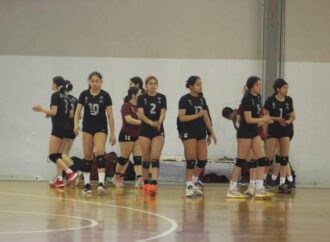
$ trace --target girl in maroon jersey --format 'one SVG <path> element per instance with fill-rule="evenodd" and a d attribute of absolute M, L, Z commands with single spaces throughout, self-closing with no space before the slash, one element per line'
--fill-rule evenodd
<path fill-rule="evenodd" d="M 123 123 L 121 131 L 119 135 L 120 149 L 120 156 L 117 163 L 115 173 L 116 173 L 115 182 L 116 187 L 123 187 L 123 179 L 126 169 L 126 165 L 129 161 L 130 154 L 133 153 L 134 168 L 136 176 L 136 188 L 142 188 L 144 184 L 142 176 L 142 160 L 141 149 L 139 141 L 139 138 L 141 121 L 138 114 L 137 107 L 137 100 L 139 93 L 139 87 L 130 87 L 128 91 L 128 95 L 124 98 L 124 103 L 122 106 L 121 111 Z"/>

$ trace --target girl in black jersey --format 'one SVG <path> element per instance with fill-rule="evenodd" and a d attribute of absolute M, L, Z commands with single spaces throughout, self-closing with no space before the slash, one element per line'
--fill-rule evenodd
<path fill-rule="evenodd" d="M 186 87 L 190 89 L 190 93 L 182 96 L 179 102 L 179 121 L 182 122 L 182 139 L 184 144 L 185 154 L 187 162 L 186 169 L 186 197 L 192 197 L 196 195 L 203 195 L 202 191 L 196 187 L 196 183 L 201 172 L 205 167 L 207 162 L 207 129 L 210 133 L 210 136 L 216 145 L 217 140 L 213 130 L 207 110 L 207 104 L 205 98 L 199 95 L 202 91 L 202 82 L 199 76 L 191 76 L 186 83 Z"/>
<path fill-rule="evenodd" d="M 291 176 L 288 177 L 289 183 L 287 186 L 285 183 L 286 179 L 286 175 L 288 167 L 289 157 L 290 141 L 293 134 L 293 123 L 295 119 L 295 113 L 292 98 L 288 96 L 288 84 L 285 80 L 281 79 L 276 79 L 273 86 L 275 93 L 266 100 L 264 107 L 265 112 L 270 116 L 274 123 L 268 125 L 267 140 L 267 152 L 268 158 L 271 162 L 274 158 L 276 148 L 279 144 L 280 158 L 280 181 L 279 192 L 289 192 L 292 187 L 293 181 L 293 177 Z"/>
<path fill-rule="evenodd" d="M 73 90 L 73 86 L 70 81 L 66 80 L 65 81 L 64 90 L 67 97 L 68 102 L 69 114 L 69 119 L 67 123 L 68 129 L 67 128 L 68 131 L 66 136 L 63 140 L 63 142 L 61 148 L 60 148 L 62 155 L 63 160 L 65 161 L 68 166 L 75 171 L 77 171 L 81 169 L 82 162 L 81 162 L 77 160 L 73 161 L 69 156 L 74 140 L 76 136 L 74 132 L 74 116 L 78 103 L 78 99 L 69 93 Z"/>
<path fill-rule="evenodd" d="M 163 124 L 167 107 L 166 96 L 157 92 L 158 84 L 157 78 L 153 76 L 150 76 L 145 80 L 146 92 L 138 97 L 138 112 L 142 121 L 140 133 L 140 142 L 142 151 L 143 163 L 144 190 L 152 195 L 156 194 L 157 190 L 157 186 L 159 174 L 159 162 L 164 143 L 164 131 Z M 152 166 L 152 179 L 150 183 L 148 180 L 150 165 Z"/>
<path fill-rule="evenodd" d="M 232 198 L 245 198 L 246 196 L 240 193 L 237 189 L 237 181 L 240 175 L 242 166 L 245 164 L 251 149 L 252 149 L 258 161 L 256 181 L 256 189 L 255 196 L 259 198 L 263 198 L 272 196 L 272 194 L 266 191 L 263 182 L 264 175 L 267 162 L 262 140 L 258 132 L 258 127 L 266 123 L 272 123 L 271 117 L 261 115 L 262 109 L 261 98 L 262 84 L 260 78 L 253 76 L 248 78 L 246 85 L 248 92 L 243 98 L 240 106 L 241 114 L 240 124 L 237 133 L 237 158 L 236 163 L 233 169 L 229 189 L 227 193 L 227 197 Z"/>
<path fill-rule="evenodd" d="M 91 193 L 90 178 L 90 174 L 93 157 L 93 152 L 95 152 L 97 167 L 98 165 L 98 174 L 99 182 L 97 188 L 98 193 L 102 194 L 106 191 L 104 190 L 105 168 L 105 149 L 108 133 L 108 123 L 110 130 L 110 144 L 114 145 L 116 142 L 114 127 L 114 122 L 112 108 L 112 101 L 110 95 L 105 91 L 101 89 L 102 79 L 102 75 L 98 72 L 92 72 L 89 76 L 89 89 L 82 92 L 78 100 L 78 105 L 75 114 L 74 122 L 75 126 L 74 131 L 77 136 L 80 130 L 79 125 L 79 120 L 81 115 L 82 109 L 84 109 L 82 135 L 83 141 L 84 163 L 83 171 L 84 173 L 84 186 L 83 193 Z"/>
<path fill-rule="evenodd" d="M 50 109 L 43 107 L 39 105 L 33 107 L 34 112 L 41 112 L 46 114 L 46 117 L 52 117 L 52 131 L 49 142 L 49 159 L 57 165 L 57 178 L 55 182 L 49 185 L 53 188 L 62 188 L 64 187 L 62 174 L 63 170 L 66 172 L 67 180 L 67 187 L 71 184 L 78 175 L 71 169 L 68 166 L 64 161 L 62 156 L 61 149 L 64 139 L 67 138 L 69 132 L 68 128 L 69 114 L 69 103 L 67 97 L 64 92 L 64 88 L 65 82 L 63 77 L 58 76 L 53 78 L 52 89 L 54 92 L 51 98 L 51 104 Z"/>

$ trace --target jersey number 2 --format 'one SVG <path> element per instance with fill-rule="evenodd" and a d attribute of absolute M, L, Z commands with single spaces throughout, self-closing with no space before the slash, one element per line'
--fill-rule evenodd
<path fill-rule="evenodd" d="M 151 114 L 155 115 L 156 113 L 155 108 L 156 110 L 156 104 L 154 103 L 150 103 L 151 109 L 150 110 L 150 114 Z"/>

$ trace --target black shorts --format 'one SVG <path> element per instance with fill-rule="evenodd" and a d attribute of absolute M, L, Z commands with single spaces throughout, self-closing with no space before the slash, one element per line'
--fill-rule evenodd
<path fill-rule="evenodd" d="M 237 135 L 237 139 L 252 139 L 258 136 L 259 136 L 258 129 L 256 128 L 240 128 L 239 130 L 238 128 Z"/>
<path fill-rule="evenodd" d="M 291 125 L 287 127 L 277 126 L 270 126 L 268 129 L 268 133 L 267 137 L 268 139 L 271 138 L 281 139 L 282 138 L 289 137 L 290 139 L 290 141 L 293 137 L 294 133 L 293 129 L 293 125 Z"/>
<path fill-rule="evenodd" d="M 70 139 L 75 139 L 76 136 L 74 132 L 72 131 L 74 130 L 69 129 L 57 128 L 53 128 L 51 134 L 53 136 L 57 137 L 61 139 L 65 138 Z"/>
<path fill-rule="evenodd" d="M 197 141 L 204 140 L 202 139 L 206 140 L 207 135 L 207 131 L 204 129 L 197 129 L 193 130 L 185 130 L 181 135 L 181 140 L 184 141 L 191 139 L 196 139 Z"/>
<path fill-rule="evenodd" d="M 140 134 L 140 136 L 143 137 L 145 137 L 151 140 L 156 137 L 158 136 L 162 136 L 165 137 L 163 125 L 160 130 L 158 130 L 150 126 L 144 125 L 141 127 Z"/>
<path fill-rule="evenodd" d="M 135 142 L 140 138 L 137 136 L 133 136 L 127 135 L 121 131 L 119 135 L 119 139 L 118 137 L 119 142 Z"/>
<path fill-rule="evenodd" d="M 97 133 L 101 133 L 108 134 L 108 130 L 106 126 L 95 126 L 89 125 L 87 126 L 83 126 L 83 127 L 82 131 L 86 133 L 91 134 L 93 136 Z"/>

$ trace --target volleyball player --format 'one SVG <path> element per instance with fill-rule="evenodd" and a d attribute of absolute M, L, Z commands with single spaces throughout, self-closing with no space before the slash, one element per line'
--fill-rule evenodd
<path fill-rule="evenodd" d="M 160 160 L 160 156 L 163 148 L 165 135 L 163 124 L 167 108 L 166 96 L 157 92 L 158 86 L 158 82 L 157 78 L 153 76 L 148 76 L 145 81 L 146 92 L 138 97 L 138 112 L 142 121 L 139 140 L 142 148 L 143 166 L 144 191 L 152 195 L 156 195 L 159 175 Z M 152 176 L 151 181 L 148 180 L 150 165 L 152 168 Z"/>
<path fill-rule="evenodd" d="M 113 114 L 112 109 L 112 101 L 109 93 L 102 89 L 102 75 L 98 72 L 93 72 L 88 76 L 89 84 L 89 88 L 81 93 L 78 101 L 78 105 L 75 114 L 75 126 L 74 131 L 77 136 L 80 130 L 79 125 L 79 119 L 84 108 L 82 133 L 84 158 L 84 164 L 83 168 L 84 176 L 84 184 L 83 193 L 86 194 L 91 193 L 90 174 L 92 163 L 94 157 L 93 150 L 95 153 L 95 157 L 98 169 L 98 181 L 97 190 L 100 195 L 105 192 L 104 186 L 106 161 L 105 156 L 105 149 L 108 133 L 108 124 L 110 131 L 110 144 L 113 145 L 116 143 Z"/>
<path fill-rule="evenodd" d="M 202 81 L 200 77 L 196 76 L 190 76 L 186 83 L 186 87 L 190 89 L 189 93 L 181 97 L 179 104 L 179 119 L 182 124 L 182 138 L 184 145 L 186 160 L 186 197 L 193 197 L 196 195 L 203 195 L 202 191 L 196 187 L 196 183 L 201 172 L 205 167 L 207 162 L 207 130 L 210 130 L 210 136 L 216 145 L 217 140 L 212 127 L 207 110 L 207 104 L 205 98 L 200 96 L 202 89 Z"/>
<path fill-rule="evenodd" d="M 279 144 L 280 160 L 280 177 L 279 192 L 285 193 L 289 192 L 293 187 L 293 179 L 292 175 L 288 177 L 289 184 L 285 184 L 286 178 L 287 169 L 289 158 L 290 141 L 293 134 L 293 123 L 295 119 L 295 113 L 293 105 L 293 101 L 291 97 L 287 95 L 288 93 L 288 83 L 283 79 L 275 79 L 273 87 L 275 93 L 267 99 L 265 103 L 264 108 L 266 112 L 271 118 L 274 122 L 268 126 L 267 148 L 267 152 L 268 158 L 271 162 L 274 159 L 275 151 Z M 275 177 L 271 180 L 275 180 L 278 178 Z"/>
<path fill-rule="evenodd" d="M 140 91 L 138 87 L 133 86 L 128 89 L 128 93 L 124 100 L 124 104 L 122 106 L 121 111 L 123 123 L 122 128 L 119 135 L 120 149 L 120 156 L 117 163 L 115 173 L 116 173 L 115 182 L 116 187 L 123 187 L 123 179 L 126 169 L 126 165 L 129 161 L 130 154 L 133 154 L 134 169 L 136 177 L 136 181 L 135 186 L 138 188 L 143 188 L 144 183 L 142 175 L 142 159 L 141 148 L 139 140 L 141 121 L 138 114 L 137 107 L 137 99 L 139 95 Z"/>
<path fill-rule="evenodd" d="M 262 109 L 261 98 L 262 84 L 260 78 L 252 76 L 247 79 L 246 85 L 248 92 L 243 98 L 240 106 L 241 112 L 241 118 L 239 127 L 237 133 L 237 158 L 236 163 L 233 169 L 229 189 L 227 193 L 227 197 L 232 198 L 244 198 L 247 196 L 240 193 L 237 189 L 237 180 L 240 175 L 242 167 L 245 163 L 251 150 L 252 149 L 257 159 L 256 190 L 254 195 L 258 198 L 263 198 L 272 196 L 272 194 L 266 191 L 263 183 L 263 179 L 267 162 L 262 140 L 258 132 L 258 125 L 261 126 L 265 123 L 272 123 L 270 116 L 261 116 Z"/>
<path fill-rule="evenodd" d="M 41 112 L 46 114 L 46 116 L 51 117 L 52 121 L 52 130 L 49 142 L 49 159 L 57 165 L 57 178 L 54 183 L 49 185 L 55 188 L 63 188 L 64 186 L 62 172 L 65 171 L 67 177 L 67 181 L 66 185 L 69 186 L 74 180 L 77 176 L 77 173 L 70 169 L 63 159 L 61 151 L 61 146 L 63 145 L 63 141 L 69 131 L 68 123 L 69 117 L 69 103 L 67 97 L 64 92 L 65 81 L 62 76 L 53 77 L 52 88 L 54 92 L 51 97 L 51 102 L 50 109 L 43 107 L 39 105 L 33 107 L 34 112 Z"/>

